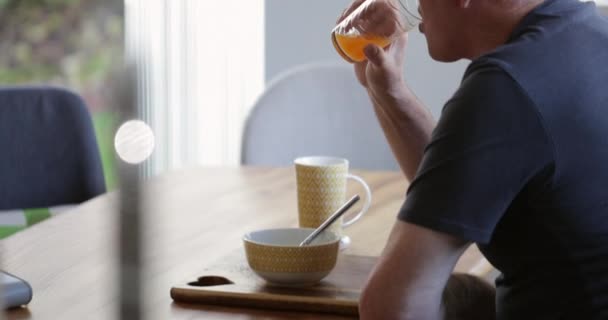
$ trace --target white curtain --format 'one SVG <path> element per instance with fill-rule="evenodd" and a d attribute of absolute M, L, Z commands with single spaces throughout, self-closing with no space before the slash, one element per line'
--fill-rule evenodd
<path fill-rule="evenodd" d="M 264 0 L 125 0 L 126 32 L 126 45 L 127 57 L 135 61 L 139 80 L 138 89 L 141 118 L 150 124 L 156 136 L 156 149 L 148 164 L 148 173 L 153 174 L 180 167 L 196 165 L 239 165 L 241 136 L 244 120 L 252 104 L 264 88 Z"/>

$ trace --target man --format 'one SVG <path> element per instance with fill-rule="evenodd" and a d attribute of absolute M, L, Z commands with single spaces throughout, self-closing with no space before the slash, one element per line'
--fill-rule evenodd
<path fill-rule="evenodd" d="M 437 125 L 427 110 L 407 87 L 402 75 L 407 37 L 403 35 L 384 50 L 372 45 L 364 49 L 368 61 L 354 66 L 358 77 L 368 91 L 380 123 L 404 173 L 411 181 L 406 201 L 401 210 L 386 247 L 362 294 L 360 307 L 361 319 L 440 319 L 442 315 L 441 295 L 455 264 L 470 243 L 477 243 L 484 255 L 503 274 L 497 281 L 497 319 L 608 319 L 608 88 L 608 24 L 593 4 L 567 0 L 420 0 L 421 28 L 427 38 L 430 55 L 437 61 L 472 60 L 459 89 L 447 103 Z M 344 16 L 361 2 L 357 0 Z"/>

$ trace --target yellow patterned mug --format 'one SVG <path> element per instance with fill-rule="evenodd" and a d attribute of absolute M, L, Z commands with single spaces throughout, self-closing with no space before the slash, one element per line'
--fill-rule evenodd
<path fill-rule="evenodd" d="M 351 225 L 362 217 L 368 210 L 371 203 L 371 191 L 368 185 L 362 178 L 348 173 L 349 164 L 348 160 L 342 158 L 326 157 L 303 157 L 295 159 L 297 187 L 298 210 L 299 226 L 303 228 L 316 228 L 323 222 L 334 212 L 343 205 L 346 200 L 346 191 L 347 179 L 352 179 L 360 183 L 363 187 L 367 195 L 365 203 L 361 211 L 348 220 L 344 221 L 341 217 L 339 223 L 335 223 L 328 229 L 341 236 L 341 228 Z M 344 246 L 348 244 L 349 239 L 345 238 L 342 242 Z"/>

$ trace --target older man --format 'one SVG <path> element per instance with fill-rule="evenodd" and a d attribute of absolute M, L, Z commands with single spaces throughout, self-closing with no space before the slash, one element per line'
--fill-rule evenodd
<path fill-rule="evenodd" d="M 387 245 L 362 295 L 360 311 L 363 319 L 438 319 L 442 317 L 441 294 L 457 260 L 470 243 L 477 243 L 485 256 L 503 274 L 497 280 L 497 319 L 608 319 L 608 65 L 608 23 L 597 11 L 593 4 L 569 0 L 420 0 L 421 28 L 427 38 L 430 55 L 436 60 L 447 62 L 463 59 L 472 60 L 456 93 L 445 105 L 438 124 L 408 88 L 402 74 L 407 36 L 401 36 L 386 51 L 370 44 L 365 51 L 368 61 L 355 66 L 359 80 L 367 89 L 387 138 L 405 174 L 412 182 Z"/>

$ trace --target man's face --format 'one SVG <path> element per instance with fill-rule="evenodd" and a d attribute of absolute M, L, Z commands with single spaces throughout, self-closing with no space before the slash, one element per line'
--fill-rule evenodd
<path fill-rule="evenodd" d="M 461 12 L 458 7 L 458 2 L 454 0 L 419 0 L 419 9 L 423 21 L 420 27 L 420 31 L 424 33 L 427 40 L 429 52 L 432 58 L 438 61 L 447 62 L 455 61 L 463 58 L 463 42 L 462 31 L 463 27 L 461 17 L 459 16 Z"/>

